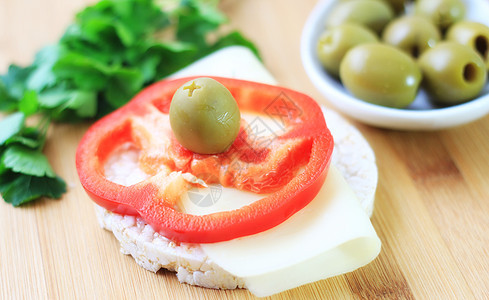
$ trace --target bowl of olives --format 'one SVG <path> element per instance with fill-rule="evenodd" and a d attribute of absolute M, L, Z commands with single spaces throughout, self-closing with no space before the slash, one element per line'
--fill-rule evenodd
<path fill-rule="evenodd" d="M 334 108 L 358 121 L 371 125 L 386 128 L 406 130 L 435 130 L 466 124 L 489 114 L 489 17 L 489 1 L 485 0 L 321 0 L 312 11 L 304 27 L 301 42 L 301 56 L 304 67 L 312 82 Z"/>

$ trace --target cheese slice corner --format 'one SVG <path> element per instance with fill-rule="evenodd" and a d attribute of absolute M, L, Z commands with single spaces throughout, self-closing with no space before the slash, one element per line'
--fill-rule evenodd
<path fill-rule="evenodd" d="M 203 249 L 210 259 L 226 271 L 245 280 L 246 286 L 255 296 L 267 296 L 305 284 L 349 272 L 369 263 L 380 253 L 381 243 L 368 217 L 360 205 L 353 192 L 337 169 L 333 165 L 329 171 L 326 181 L 316 198 L 306 207 L 278 226 L 274 228 L 258 234 L 220 243 L 202 244 Z"/>

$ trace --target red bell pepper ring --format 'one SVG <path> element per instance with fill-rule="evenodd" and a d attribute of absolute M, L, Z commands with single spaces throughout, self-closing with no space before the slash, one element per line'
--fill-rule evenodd
<path fill-rule="evenodd" d="M 239 209 L 203 215 L 191 215 L 177 210 L 173 204 L 164 200 L 164 194 L 157 185 L 162 175 L 158 172 L 148 179 L 130 186 L 119 185 L 107 179 L 104 174 L 104 164 L 114 149 L 127 142 L 138 144 L 132 123 L 135 118 L 143 118 L 156 109 L 161 113 L 168 114 L 172 97 L 177 88 L 191 79 L 163 80 L 150 86 L 138 94 L 126 105 L 96 122 L 87 132 L 78 146 L 76 157 L 76 165 L 81 183 L 87 193 L 98 205 L 119 214 L 140 216 L 158 232 L 169 239 L 179 242 L 200 243 L 220 242 L 258 233 L 275 227 L 303 208 L 317 195 L 325 180 L 333 149 L 333 139 L 326 125 L 322 111 L 315 101 L 306 95 L 285 88 L 241 80 L 213 77 L 231 91 L 241 110 L 278 116 L 287 127 L 286 133 L 278 137 L 284 141 L 295 139 L 301 145 L 289 160 L 292 167 L 298 170 L 297 166 L 302 168 L 300 172 L 294 172 L 289 181 L 283 182 L 281 172 L 286 172 L 284 166 L 271 178 L 266 178 L 265 182 L 275 183 L 275 188 L 271 190 L 262 182 L 247 178 L 252 181 L 251 186 L 239 186 L 240 182 L 234 182 L 235 186 L 257 192 L 272 192 L 263 198 Z M 177 149 L 173 155 L 184 157 L 193 156 L 197 164 L 210 156 L 194 154 L 175 145 Z M 238 138 L 229 151 L 242 156 L 249 148 L 243 147 L 243 141 Z M 229 152 L 211 156 L 222 163 L 229 158 Z M 274 149 L 269 149 L 266 153 L 260 151 L 261 159 L 266 159 Z M 234 178 L 240 181 L 247 181 L 245 177 L 233 173 Z M 246 138 L 243 129 L 239 136 Z M 220 181 L 224 186 L 231 183 Z"/>

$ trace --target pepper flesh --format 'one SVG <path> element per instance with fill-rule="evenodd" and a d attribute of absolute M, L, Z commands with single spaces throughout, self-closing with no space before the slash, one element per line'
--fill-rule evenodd
<path fill-rule="evenodd" d="M 280 87 L 240 80 L 214 77 L 231 91 L 241 110 L 258 113 L 276 114 L 286 130 L 284 134 L 278 136 L 276 144 L 285 150 L 279 154 L 274 147 L 257 147 L 243 126 L 237 139 L 226 153 L 214 155 L 202 155 L 193 153 L 178 145 L 170 131 L 163 134 L 170 141 L 161 156 L 153 160 L 144 158 L 144 146 L 151 145 L 152 139 L 133 124 L 135 119 L 148 117 L 156 111 L 164 116 L 168 113 L 170 102 L 176 89 L 191 78 L 160 81 L 145 89 L 125 106 L 98 121 L 90 128 L 82 139 L 77 150 L 76 163 L 80 180 L 88 195 L 98 204 L 115 213 L 140 216 L 158 232 L 169 239 L 180 242 L 199 243 L 219 242 L 258 233 L 275 227 L 303 208 L 316 196 L 326 177 L 333 148 L 333 139 L 327 127 L 321 110 L 314 100 L 303 94 Z M 167 201 L 159 183 L 164 175 L 157 169 L 162 163 L 173 170 L 195 174 L 202 170 L 214 175 L 212 180 L 228 186 L 257 193 L 270 193 L 262 199 L 235 210 L 202 215 L 192 215 L 176 210 L 173 201 Z M 132 186 L 123 186 L 108 180 L 104 175 L 104 164 L 113 150 L 127 142 L 135 144 L 142 150 L 141 166 L 153 176 Z M 237 160 L 245 165 L 234 172 L 231 167 Z M 288 104 L 290 109 L 281 112 Z"/>

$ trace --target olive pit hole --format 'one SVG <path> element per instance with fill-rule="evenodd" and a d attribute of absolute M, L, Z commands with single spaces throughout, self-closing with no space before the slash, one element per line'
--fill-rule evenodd
<path fill-rule="evenodd" d="M 489 53 L 489 42 L 487 38 L 484 36 L 480 35 L 476 37 L 475 42 L 475 47 L 478 52 L 482 55 L 485 60 L 488 59 Z"/>
<path fill-rule="evenodd" d="M 469 63 L 465 65 L 463 71 L 463 77 L 466 82 L 471 82 L 477 79 L 477 68 L 475 64 L 473 63 Z"/>
<path fill-rule="evenodd" d="M 418 45 L 413 45 L 411 48 L 411 53 L 412 57 L 417 58 L 419 57 L 420 53 Z"/>

